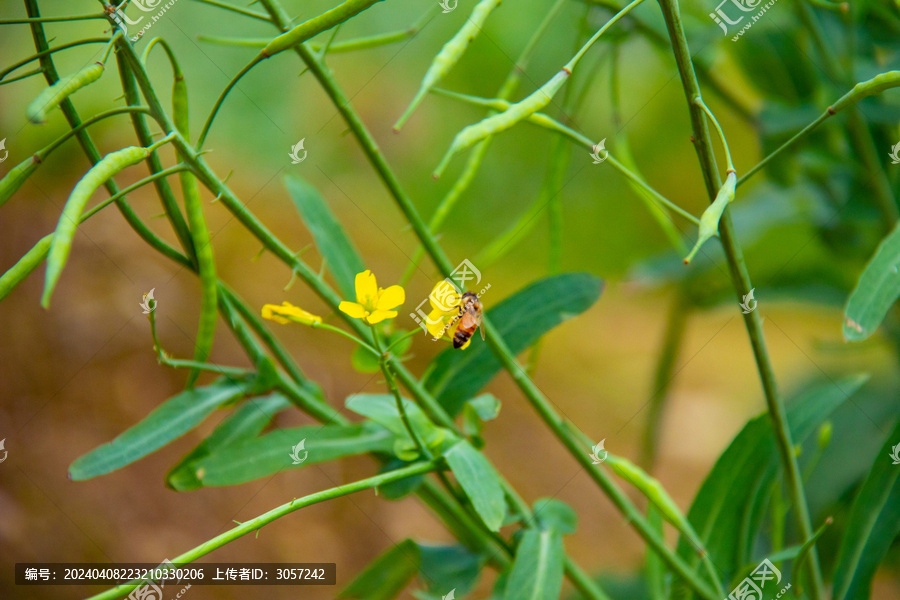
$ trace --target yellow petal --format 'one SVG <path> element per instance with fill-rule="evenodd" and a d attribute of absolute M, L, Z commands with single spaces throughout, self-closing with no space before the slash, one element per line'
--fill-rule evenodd
<path fill-rule="evenodd" d="M 352 317 L 360 319 L 366 316 L 367 312 L 363 306 L 354 302 L 342 301 L 339 305 L 339 310 Z"/>
<path fill-rule="evenodd" d="M 445 328 L 452 318 L 442 311 L 435 309 L 428 316 L 426 320 L 426 326 L 432 337 L 440 337 L 444 331 Z"/>
<path fill-rule="evenodd" d="M 442 280 L 435 285 L 428 298 L 432 308 L 439 310 L 444 313 L 449 314 L 455 313 L 460 301 L 460 296 L 455 287 L 445 280 Z"/>
<path fill-rule="evenodd" d="M 398 311 L 376 310 L 371 313 L 365 318 L 366 322 L 370 324 L 375 324 L 387 319 L 396 317 L 398 315 Z"/>
<path fill-rule="evenodd" d="M 389 310 L 397 307 L 401 305 L 405 302 L 405 291 L 400 285 L 394 285 L 379 292 L 375 308 L 379 310 Z"/>
<path fill-rule="evenodd" d="M 375 301 L 377 297 L 377 285 L 375 276 L 369 269 L 356 275 L 355 282 L 355 289 L 358 303 L 366 307 L 370 307 Z"/>
<path fill-rule="evenodd" d="M 281 324 L 286 324 L 290 322 L 288 319 L 279 316 L 278 312 L 281 308 L 280 306 L 271 304 L 266 304 L 262 307 L 261 316 L 265 319 L 274 321 Z"/>

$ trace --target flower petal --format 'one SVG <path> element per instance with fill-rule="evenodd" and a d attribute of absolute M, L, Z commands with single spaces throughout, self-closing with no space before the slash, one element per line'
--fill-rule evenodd
<path fill-rule="evenodd" d="M 288 324 L 290 321 L 278 314 L 282 307 L 277 305 L 269 304 L 265 304 L 262 308 L 261 315 L 264 319 L 271 320 L 281 324 Z"/>
<path fill-rule="evenodd" d="M 303 324 L 310 325 L 314 323 L 322 323 L 322 317 L 314 315 L 306 311 L 287 302 L 283 302 L 281 306 L 269 304 L 264 305 L 262 312 L 262 316 L 267 319 L 275 321 L 282 324 L 286 324 L 292 321 Z"/>
<path fill-rule="evenodd" d="M 338 309 L 353 318 L 363 319 L 366 316 L 367 312 L 363 306 L 357 303 L 346 301 L 342 301 L 339 305 Z"/>
<path fill-rule="evenodd" d="M 459 292 L 453 285 L 446 280 L 440 280 L 434 287 L 428 298 L 429 302 L 433 308 L 447 314 L 455 314 L 461 299 Z"/>
<path fill-rule="evenodd" d="M 434 338 L 438 338 L 442 336 L 447 325 L 451 321 L 453 317 L 448 315 L 439 309 L 434 309 L 428 316 L 426 320 L 426 326 L 429 332 Z"/>
<path fill-rule="evenodd" d="M 387 319 L 396 317 L 399 313 L 397 311 L 375 310 L 366 317 L 365 321 L 370 324 L 375 324 Z"/>
<path fill-rule="evenodd" d="M 405 302 L 405 291 L 400 285 L 393 285 L 385 289 L 380 291 L 378 297 L 375 308 L 379 310 L 389 310 L 397 307 L 401 305 Z"/>
<path fill-rule="evenodd" d="M 358 303 L 366 307 L 371 307 L 377 298 L 377 283 L 374 275 L 370 270 L 366 270 L 356 275 L 355 282 L 356 299 Z"/>

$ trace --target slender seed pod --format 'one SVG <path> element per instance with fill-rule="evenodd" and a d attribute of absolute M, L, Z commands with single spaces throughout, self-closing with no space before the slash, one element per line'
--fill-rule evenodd
<path fill-rule="evenodd" d="M 32 173 L 36 171 L 41 162 L 41 158 L 36 153 L 16 166 L 7 173 L 0 182 L 0 207 L 16 192 Z"/>
<path fill-rule="evenodd" d="M 26 114 L 30 122 L 37 124 L 45 123 L 47 113 L 75 92 L 99 79 L 104 72 L 104 63 L 97 62 L 88 66 L 73 74 L 60 79 L 59 81 L 45 89 L 38 96 L 26 109 Z"/>
<path fill-rule="evenodd" d="M 858 102 L 868 96 L 880 93 L 888 89 L 900 86 L 900 70 L 894 70 L 880 74 L 869 80 L 858 83 L 846 94 L 839 99 L 827 110 L 831 114 L 838 112 L 851 104 Z"/>
<path fill-rule="evenodd" d="M 48 308 L 52 294 L 67 260 L 77 225 L 88 200 L 98 188 L 113 176 L 125 168 L 139 163 L 149 155 L 151 149 L 140 147 L 129 147 L 108 154 L 89 170 L 73 189 L 64 207 L 58 222 L 49 251 L 44 288 L 41 303 L 44 308 Z"/>
<path fill-rule="evenodd" d="M 684 260 L 684 264 L 689 264 L 703 244 L 717 233 L 720 219 L 727 205 L 734 199 L 737 178 L 735 171 L 729 171 L 726 180 L 720 189 L 714 201 L 703 213 L 700 219 L 698 240 L 693 248 Z"/>
<path fill-rule="evenodd" d="M 209 232 L 203 213 L 200 189 L 196 178 L 191 171 L 181 171 L 179 175 L 189 229 L 196 258 L 201 286 L 201 307 L 194 353 L 194 361 L 205 362 L 209 357 L 212 346 L 217 318 L 217 297 L 218 289 L 214 255 Z M 172 95 L 173 111 L 173 119 L 176 129 L 186 140 L 190 140 L 189 127 L 189 116 L 187 86 L 182 73 L 176 69 Z M 192 369 L 187 381 L 187 387 L 192 387 L 200 373 L 199 369 Z"/>
<path fill-rule="evenodd" d="M 456 135 L 449 149 L 434 172 L 433 177 L 438 178 L 451 158 L 458 152 L 470 147 L 482 139 L 510 128 L 519 122 L 528 118 L 549 104 L 553 97 L 565 83 L 571 74 L 569 69 L 563 67 L 556 75 L 534 92 L 522 100 L 509 106 L 507 110 L 490 116 L 475 124 L 467 126 Z"/>
<path fill-rule="evenodd" d="M 338 24 L 343 22 L 381 0 L 347 0 L 341 4 L 323 13 L 296 26 L 290 30 L 272 40 L 260 53 L 261 58 L 268 58 L 301 43 L 326 30 Z"/>
<path fill-rule="evenodd" d="M 0 277 L 0 302 L 31 273 L 35 270 L 40 263 L 46 258 L 54 235 L 49 234 L 40 240 L 12 267 Z"/>
<path fill-rule="evenodd" d="M 438 83 L 455 65 L 464 53 L 470 43 L 481 31 L 487 18 L 494 9 L 500 4 L 502 0 L 481 0 L 475 7 L 463 26 L 442 48 L 433 60 L 423 79 L 419 90 L 404 113 L 394 125 L 394 130 L 398 131 L 432 87 Z"/>

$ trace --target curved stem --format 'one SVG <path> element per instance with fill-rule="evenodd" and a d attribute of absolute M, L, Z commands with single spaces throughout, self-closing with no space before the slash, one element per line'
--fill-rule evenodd
<path fill-rule="evenodd" d="M 726 155 L 727 171 L 735 171 L 729 146 L 726 137 L 722 128 L 715 116 L 702 99 L 702 98 L 698 96 L 694 98 L 693 102 L 702 109 L 713 123 L 718 133 Z"/>
<path fill-rule="evenodd" d="M 200 150 L 203 145 L 215 118 L 224 101 L 228 94 L 240 80 L 244 76 L 254 67 L 268 57 L 259 54 L 253 60 L 242 68 L 232 79 L 226 86 L 220 94 L 211 110 L 201 131 L 196 144 L 196 149 Z"/>
<path fill-rule="evenodd" d="M 767 350 L 759 310 L 743 315 L 758 369 L 793 506 L 800 535 L 807 539 L 813 535 L 808 506 L 785 412 L 783 400 L 779 394 L 771 360 Z M 703 110 L 692 100 L 702 97 L 681 20 L 677 0 L 658 0 L 666 22 L 690 113 L 696 149 L 710 202 L 715 198 L 721 185 L 721 180 L 715 168 L 713 152 Z M 752 286 L 741 248 L 736 240 L 730 209 L 726 207 L 719 225 L 720 238 L 727 258 L 737 297 L 750 293 Z M 810 557 L 808 571 L 812 584 L 810 589 L 812 600 L 820 600 L 823 596 L 823 587 L 817 554 L 813 552 Z"/>
<path fill-rule="evenodd" d="M 96 43 L 103 43 L 105 44 L 109 42 L 109 37 L 97 37 L 95 38 L 87 38 L 47 49 L 27 57 L 0 71 L 0 81 L 2 81 L 7 75 L 30 62 L 34 61 L 59 51 L 78 46 Z"/>
<path fill-rule="evenodd" d="M 85 212 L 81 219 L 81 222 L 97 213 L 104 208 L 112 203 L 117 202 L 128 194 L 146 185 L 180 172 L 189 170 L 187 166 L 180 164 L 159 171 L 128 186 L 99 203 L 91 209 Z"/>
<path fill-rule="evenodd" d="M 68 140 L 86 128 L 93 124 L 112 116 L 131 113 L 142 113 L 149 114 L 149 109 L 144 106 L 130 106 L 120 108 L 107 110 L 83 122 L 75 128 L 71 129 L 44 148 L 35 153 L 43 160 L 56 149 Z"/>
<path fill-rule="evenodd" d="M 193 0 L 196 2 L 224 9 L 238 14 L 267 22 L 271 22 L 271 19 L 265 14 L 242 8 L 229 4 L 215 0 Z"/>
<path fill-rule="evenodd" d="M 425 461 L 378 475 L 311 494 L 288 502 L 250 520 L 246 521 L 219 535 L 172 559 L 171 562 L 180 566 L 186 565 L 243 536 L 258 530 L 270 523 L 302 508 L 411 477 L 435 471 L 440 468 L 436 462 Z M 87 600 L 107 600 L 123 597 L 136 588 L 147 583 L 146 580 L 136 579 L 88 598 Z"/>
<path fill-rule="evenodd" d="M 59 22 L 76 21 L 98 19 L 106 19 L 106 13 L 98 13 L 94 14 L 81 15 L 62 17 L 35 17 L 23 19 L 8 19 L 0 20 L 0 25 L 25 24 L 33 24 L 53 22 Z"/>

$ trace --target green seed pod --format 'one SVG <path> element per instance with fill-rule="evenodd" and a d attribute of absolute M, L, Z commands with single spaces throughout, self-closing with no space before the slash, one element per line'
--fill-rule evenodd
<path fill-rule="evenodd" d="M 53 291 L 68 257 L 76 228 L 87 202 L 96 190 L 113 176 L 125 168 L 139 163 L 149 155 L 151 149 L 140 147 L 129 147 L 108 154 L 85 174 L 73 189 L 64 207 L 56 228 L 48 256 L 44 290 L 41 301 L 43 307 L 48 308 Z"/>
<path fill-rule="evenodd" d="M 37 242 L 34 247 L 27 252 L 20 260 L 0 277 L 0 300 L 3 300 L 20 283 L 43 262 L 47 255 L 54 236 L 53 234 L 49 234 Z"/>
<path fill-rule="evenodd" d="M 727 205 L 734 199 L 737 179 L 735 171 L 729 171 L 725 182 L 720 189 L 714 201 L 703 213 L 700 220 L 698 240 L 689 254 L 684 260 L 684 264 L 689 264 L 702 245 L 717 233 L 720 219 Z"/>
<path fill-rule="evenodd" d="M 608 454 L 607 463 L 617 475 L 635 487 L 650 501 L 657 507 L 664 519 L 681 531 L 692 540 L 696 537 L 690 525 L 682 514 L 676 503 L 672 500 L 659 481 L 649 475 L 636 465 L 624 458 Z"/>
<path fill-rule="evenodd" d="M 15 193 L 40 164 L 41 160 L 37 155 L 33 155 L 10 170 L 0 181 L 0 207 Z"/>
<path fill-rule="evenodd" d="M 481 0 L 475 7 L 463 26 L 442 48 L 433 60 L 423 79 L 419 90 L 404 113 L 398 120 L 394 126 L 394 130 L 399 130 L 431 88 L 439 82 L 455 65 L 463 54 L 471 41 L 480 33 L 489 14 L 499 5 L 502 0 Z"/>
<path fill-rule="evenodd" d="M 381 0 L 347 0 L 341 4 L 319 15 L 300 24 L 272 40 L 260 53 L 260 58 L 268 58 L 305 41 L 322 32 L 327 30 L 336 25 L 343 22 Z"/>
<path fill-rule="evenodd" d="M 894 70 L 880 74 L 869 80 L 856 84 L 848 93 L 843 96 L 830 107 L 828 112 L 832 114 L 836 113 L 850 105 L 859 101 L 868 96 L 880 93 L 888 89 L 900 86 L 900 70 Z"/>
<path fill-rule="evenodd" d="M 189 171 L 182 171 L 179 175 L 190 235 L 196 258 L 201 286 L 201 307 L 194 353 L 194 361 L 205 362 L 208 358 L 211 351 L 217 319 L 218 299 L 218 285 L 213 250 L 210 236 L 203 212 L 200 190 L 196 177 Z M 181 72 L 176 72 L 172 96 L 174 125 L 184 139 L 190 140 L 188 97 L 186 83 Z M 200 373 L 197 369 L 191 371 L 187 381 L 187 386 L 192 387 Z"/>
<path fill-rule="evenodd" d="M 564 68 L 537 90 L 522 100 L 509 106 L 504 112 L 492 115 L 475 124 L 467 126 L 456 135 L 449 149 L 433 174 L 435 178 L 439 177 L 449 160 L 458 152 L 470 147 L 485 138 L 510 128 L 519 122 L 526 119 L 549 104 L 553 97 L 567 80 L 571 73 L 568 69 Z"/>
<path fill-rule="evenodd" d="M 33 102 L 26 108 L 26 114 L 30 122 L 37 124 L 45 123 L 47 113 L 75 92 L 100 78 L 104 70 L 104 64 L 99 62 L 88 66 L 73 74 L 62 78 L 53 85 L 43 90 Z"/>

